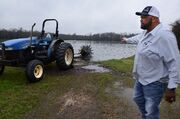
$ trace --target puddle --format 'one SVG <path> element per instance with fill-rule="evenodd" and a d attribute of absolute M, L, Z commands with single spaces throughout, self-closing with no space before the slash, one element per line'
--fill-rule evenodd
<path fill-rule="evenodd" d="M 114 83 L 112 87 L 105 88 L 107 89 L 105 90 L 106 92 L 115 96 L 119 98 L 123 98 L 124 99 L 130 103 L 133 103 L 133 98 L 132 100 L 133 96 L 133 89 L 132 88 L 124 87 L 123 83 L 121 81 L 118 81 L 114 82 Z"/>
<path fill-rule="evenodd" d="M 133 101 L 133 89 L 131 88 L 124 88 L 122 91 L 122 96 L 126 98 L 126 99 L 132 103 Z"/>
<path fill-rule="evenodd" d="M 110 72 L 110 70 L 101 66 L 94 64 L 90 65 L 84 66 L 81 68 L 92 71 L 93 72 L 100 72 L 101 73 L 106 72 Z"/>
<path fill-rule="evenodd" d="M 132 99 L 133 93 L 133 89 L 131 88 L 124 87 L 122 83 L 120 81 L 116 81 L 113 86 L 114 86 L 114 94 L 115 92 L 116 96 L 121 97 L 123 96 L 124 98 L 131 99 Z M 131 101 L 133 100 L 129 100 Z"/>
<path fill-rule="evenodd" d="M 77 66 L 82 66 L 87 65 L 87 62 L 83 61 L 79 62 L 81 61 L 77 62 L 76 62 L 72 65 Z"/>

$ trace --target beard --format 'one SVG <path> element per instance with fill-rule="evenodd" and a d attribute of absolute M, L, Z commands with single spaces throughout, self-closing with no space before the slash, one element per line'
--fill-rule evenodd
<path fill-rule="evenodd" d="M 152 24 L 152 19 L 150 19 L 149 22 L 148 22 L 145 24 L 141 23 L 141 29 L 145 30 L 149 29 Z"/>

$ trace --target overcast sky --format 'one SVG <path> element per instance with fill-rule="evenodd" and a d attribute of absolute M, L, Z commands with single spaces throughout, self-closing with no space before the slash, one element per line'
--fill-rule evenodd
<path fill-rule="evenodd" d="M 32 23 L 36 22 L 35 30 L 41 30 L 41 26 L 44 19 L 49 18 L 56 18 L 59 22 L 59 32 L 66 34 L 73 34 L 73 33 L 85 35 L 89 34 L 109 32 L 122 33 L 136 33 L 141 32 L 140 25 L 140 18 L 135 15 L 135 12 L 140 11 L 147 5 L 152 5 L 158 8 L 160 12 L 160 18 L 161 22 L 165 25 L 171 24 L 176 20 L 180 19 L 180 0 L 0 0 L 0 29 L 4 28 L 7 29 L 14 28 L 18 28 L 22 27 L 23 29 L 30 30 Z M 55 28 L 55 23 L 48 23 L 46 27 L 47 31 L 52 32 Z"/>

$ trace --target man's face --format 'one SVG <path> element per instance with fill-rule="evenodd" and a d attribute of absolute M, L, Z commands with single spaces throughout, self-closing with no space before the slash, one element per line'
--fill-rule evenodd
<path fill-rule="evenodd" d="M 149 29 L 152 24 L 152 17 L 150 16 L 141 16 L 141 21 L 140 19 L 141 24 L 141 28 L 144 30 L 145 30 Z"/>

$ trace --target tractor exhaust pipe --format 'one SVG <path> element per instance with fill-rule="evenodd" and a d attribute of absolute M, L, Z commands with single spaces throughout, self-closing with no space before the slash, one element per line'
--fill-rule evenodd
<path fill-rule="evenodd" d="M 30 48 L 32 44 L 32 42 L 33 30 L 33 29 L 36 24 L 35 22 L 32 26 L 30 36 Z"/>

